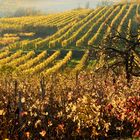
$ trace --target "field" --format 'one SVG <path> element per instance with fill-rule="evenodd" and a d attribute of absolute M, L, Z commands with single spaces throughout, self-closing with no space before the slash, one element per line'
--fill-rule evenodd
<path fill-rule="evenodd" d="M 98 7 L 95 9 L 84 9 L 80 8 L 64 12 L 39 16 L 14 17 L 10 18 L 0 18 L 0 139 L 42 139 L 47 139 L 51 140 L 60 139 L 108 139 L 116 139 L 140 138 L 140 80 L 139 76 L 140 70 L 140 29 L 139 24 L 136 18 L 140 13 L 140 5 L 137 3 L 121 4 Z M 119 35 L 123 38 L 118 39 Z"/>
<path fill-rule="evenodd" d="M 1 67 L 4 65 L 12 66 L 14 71 L 13 72 L 21 71 L 27 74 L 38 74 L 48 75 L 48 70 L 50 74 L 51 73 L 65 68 L 71 68 L 79 71 L 85 68 L 91 69 L 95 63 L 96 55 L 94 60 L 88 57 L 92 50 L 94 51 L 94 46 L 98 46 L 102 43 L 106 36 L 116 30 L 122 33 L 126 36 L 130 30 L 136 33 L 138 32 L 138 26 L 136 22 L 134 17 L 140 12 L 140 8 L 138 4 L 132 4 L 130 5 L 118 5 L 107 7 L 100 7 L 93 10 L 85 9 L 81 9 L 45 16 L 24 17 L 20 18 L 0 18 L 1 38 L 1 46 L 0 61 Z"/>

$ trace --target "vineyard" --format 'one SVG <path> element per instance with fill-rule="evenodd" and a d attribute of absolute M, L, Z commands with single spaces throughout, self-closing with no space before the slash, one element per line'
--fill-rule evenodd
<path fill-rule="evenodd" d="M 80 8 L 59 13 L 55 13 L 46 15 L 0 18 L 0 139 L 9 140 L 28 140 L 32 139 L 37 140 L 66 140 L 78 140 L 111 139 L 109 140 L 121 139 L 140 138 L 140 21 L 140 4 L 131 2 L 126 4 L 119 3 L 115 5 L 107 6 L 100 6 L 95 9 L 89 9 Z"/>
<path fill-rule="evenodd" d="M 117 31 L 127 37 L 130 31 L 138 33 L 138 26 L 136 21 L 134 17 L 140 13 L 140 8 L 139 4 L 121 4 L 123 5 L 118 5 L 103 7 L 99 7 L 94 10 L 86 9 L 79 9 L 56 14 L 52 14 L 45 16 L 41 16 L 14 18 L 1 18 L 0 21 L 1 38 L 0 39 L 1 48 L 0 57 L 0 67 L 7 65 L 13 67 L 13 73 L 15 74 L 21 70 L 25 74 L 36 74 L 45 75 L 48 73 L 53 73 L 56 71 L 66 68 L 73 68 L 69 71 L 81 70 L 85 68 L 91 69 L 93 65 L 97 56 L 95 56 L 94 60 L 89 57 L 91 50 L 94 51 L 94 46 L 98 46 L 102 44 L 102 43 L 108 35 L 113 33 Z"/>

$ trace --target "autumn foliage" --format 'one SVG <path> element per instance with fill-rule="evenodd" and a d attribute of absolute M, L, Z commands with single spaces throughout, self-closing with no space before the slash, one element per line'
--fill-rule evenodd
<path fill-rule="evenodd" d="M 140 90 L 140 78 L 133 77 L 129 86 L 128 85 L 123 74 L 116 76 L 111 72 L 96 75 L 92 72 L 86 72 L 84 71 L 75 75 L 69 75 L 66 73 L 57 73 L 50 76 L 44 78 L 42 83 L 39 78 L 35 77 L 24 79 L 25 80 L 20 79 L 15 82 L 15 78 L 14 80 L 13 77 L 6 78 L 6 82 L 3 77 L 0 81 L 0 101 L 0 135 L 1 139 L 6 139 L 4 138 L 13 139 L 53 139 L 86 139 L 107 138 L 111 139 L 116 138 L 139 138 L 140 136 Z"/>

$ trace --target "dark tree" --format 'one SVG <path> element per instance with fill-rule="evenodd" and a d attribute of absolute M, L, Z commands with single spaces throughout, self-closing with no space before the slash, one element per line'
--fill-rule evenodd
<path fill-rule="evenodd" d="M 122 69 L 123 70 L 124 70 L 128 84 L 130 81 L 132 76 L 140 76 L 140 29 L 140 25 L 138 22 L 135 24 L 135 28 L 132 28 L 129 32 L 128 30 L 119 32 L 115 29 L 112 28 L 114 27 L 111 27 L 112 29 L 111 33 L 107 35 L 101 43 L 99 47 L 94 47 L 99 55 L 97 58 L 98 58 L 98 64 L 99 66 L 97 70 L 99 69 L 106 70 L 112 69 L 115 73 L 120 73 Z"/>

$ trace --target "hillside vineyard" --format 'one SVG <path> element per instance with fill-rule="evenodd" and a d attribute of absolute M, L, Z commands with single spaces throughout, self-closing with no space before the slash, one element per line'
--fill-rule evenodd
<path fill-rule="evenodd" d="M 70 72 L 79 71 L 85 68 L 92 68 L 96 60 L 89 58 L 90 50 L 94 50 L 93 46 L 98 47 L 107 36 L 113 33 L 116 29 L 119 33 L 123 33 L 125 37 L 129 38 L 129 32 L 132 31 L 138 34 L 138 27 L 135 18 L 140 12 L 140 4 L 119 4 L 119 5 L 100 7 L 95 8 L 97 9 L 78 9 L 56 14 L 51 14 L 44 16 L 35 16 L 7 18 L 0 18 L 1 39 L 15 39 L 15 41 L 6 45 L 0 44 L 0 67 L 6 66 L 13 67 L 12 74 L 17 74 L 21 73 L 27 75 L 32 75 L 36 74 L 41 75 L 48 75 L 60 70 L 69 69 Z M 19 38 L 17 41 L 17 37 Z"/>

